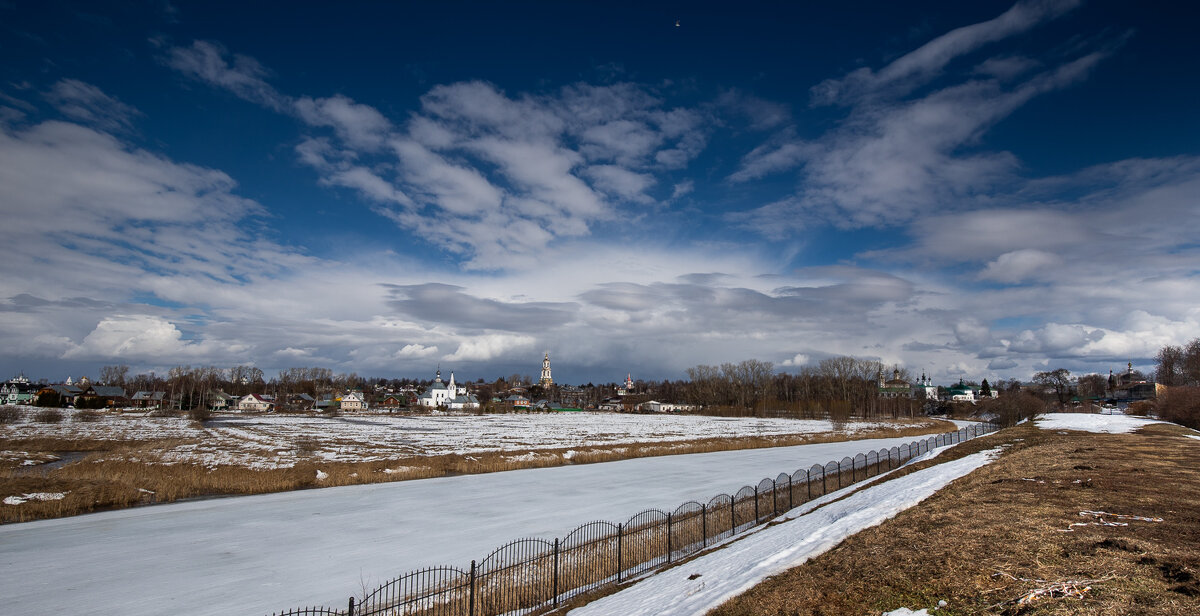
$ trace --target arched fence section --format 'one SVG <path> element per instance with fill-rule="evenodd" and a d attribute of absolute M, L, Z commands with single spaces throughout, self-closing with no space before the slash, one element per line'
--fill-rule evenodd
<path fill-rule="evenodd" d="M 596 520 L 579 526 L 561 539 L 524 538 L 499 547 L 481 561 L 472 561 L 469 568 L 435 567 L 410 572 L 387 583 L 361 598 L 350 597 L 347 608 L 305 607 L 278 613 L 271 616 L 478 616 L 521 615 L 553 607 L 572 597 L 630 579 L 689 556 L 772 519 L 796 507 L 846 487 L 897 468 L 935 448 L 956 444 L 999 429 L 992 424 L 975 424 L 962 429 L 884 449 L 868 452 L 763 479 L 755 486 L 745 486 L 732 495 L 720 494 L 705 503 L 690 500 L 670 512 L 653 509 L 638 513 L 622 524 Z"/>

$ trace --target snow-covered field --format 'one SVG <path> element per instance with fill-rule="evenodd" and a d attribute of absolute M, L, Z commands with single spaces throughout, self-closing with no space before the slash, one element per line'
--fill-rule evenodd
<path fill-rule="evenodd" d="M 1084 431 L 1098 433 L 1128 433 L 1152 423 L 1165 423 L 1154 419 L 1117 414 L 1052 413 L 1040 415 L 1034 421 L 1039 428 L 1047 430 L 1067 430 Z"/>
<path fill-rule="evenodd" d="M 768 577 L 799 565 L 828 550 L 855 533 L 878 524 L 917 504 L 951 482 L 990 462 L 999 451 L 994 450 L 974 454 L 895 479 L 866 487 L 840 501 L 829 503 L 843 496 L 841 491 L 805 504 L 780 517 L 787 522 L 763 527 L 721 549 L 699 557 L 681 566 L 661 572 L 626 589 L 569 612 L 570 616 L 688 616 L 704 613 L 749 589 Z M 816 506 L 830 503 L 815 511 Z"/>
<path fill-rule="evenodd" d="M 346 598 L 414 569 L 435 565 L 464 566 L 506 542 L 524 536 L 561 537 L 577 526 L 593 520 L 624 521 L 637 512 L 653 507 L 670 510 L 688 500 L 706 501 L 719 493 L 731 493 L 760 479 L 859 453 L 904 444 L 913 439 L 896 438 L 673 456 L 370 485 L 362 485 L 180 503 L 0 526 L 0 603 L 7 614 L 78 613 L 130 616 L 158 614 L 265 614 L 303 605 L 345 606 Z M 725 426 L 732 432 L 737 423 L 711 419 L 698 425 Z M 619 420 L 621 416 L 606 415 L 584 421 Z M 909 496 L 931 488 L 916 486 L 904 491 Z M 638 416 L 627 419 L 637 422 L 660 418 Z"/>
<path fill-rule="evenodd" d="M 150 417 L 142 413 L 107 413 L 95 422 L 76 422 L 69 416 L 60 424 L 35 423 L 27 419 L 36 411 L 26 408 L 27 421 L 0 427 L 0 439 L 36 438 L 43 437 L 121 441 L 172 440 L 160 447 L 136 452 L 139 459 L 146 462 L 202 464 L 206 466 L 235 465 L 264 469 L 293 467 L 299 459 L 335 462 L 359 462 L 445 454 L 469 454 L 490 451 L 511 451 L 527 455 L 530 451 L 584 447 L 618 447 L 623 444 L 672 442 L 713 438 L 813 434 L 833 431 L 830 421 L 820 420 L 734 418 L 670 415 L 638 415 L 607 413 L 559 413 L 543 414 L 402 416 L 368 415 L 334 417 L 269 415 L 257 416 L 222 416 L 203 426 L 183 418 Z M 855 434 L 890 425 L 876 422 L 846 423 L 846 433 Z"/>

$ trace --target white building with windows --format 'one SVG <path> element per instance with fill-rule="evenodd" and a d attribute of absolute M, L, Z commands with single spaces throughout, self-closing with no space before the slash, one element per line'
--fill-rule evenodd
<path fill-rule="evenodd" d="M 448 382 L 442 382 L 441 373 L 439 368 L 434 382 L 418 399 L 418 404 L 428 408 L 442 408 L 457 410 L 479 408 L 480 404 L 477 398 L 468 392 L 466 388 L 456 385 L 453 371 Z"/>
<path fill-rule="evenodd" d="M 362 392 L 353 391 L 341 397 L 340 404 L 340 410 L 345 411 L 366 411 L 368 407 L 365 396 Z"/>

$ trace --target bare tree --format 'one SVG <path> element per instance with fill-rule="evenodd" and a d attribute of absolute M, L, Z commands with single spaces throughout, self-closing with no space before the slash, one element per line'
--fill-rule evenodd
<path fill-rule="evenodd" d="M 124 387 L 126 383 L 126 378 L 130 369 L 128 365 L 109 365 L 101 368 L 100 375 L 100 382 L 109 386 L 117 386 Z"/>
<path fill-rule="evenodd" d="M 1070 388 L 1070 372 L 1066 369 L 1060 368 L 1050 371 L 1040 372 L 1036 373 L 1033 379 L 1033 382 L 1044 387 L 1053 389 L 1060 404 L 1065 404 L 1069 398 Z"/>

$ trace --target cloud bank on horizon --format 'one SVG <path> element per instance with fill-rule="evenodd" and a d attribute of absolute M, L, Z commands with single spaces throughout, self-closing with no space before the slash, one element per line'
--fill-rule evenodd
<path fill-rule="evenodd" d="M 1049 367 L 1101 372 L 1131 362 L 1147 368 L 1158 348 L 1200 336 L 1197 228 L 1200 218 L 1199 86 L 1176 79 L 1197 69 L 1196 43 L 1175 29 L 1179 17 L 1076 1 L 1022 1 L 966 7 L 912 6 L 834 31 L 849 15 L 788 13 L 770 23 L 700 5 L 680 29 L 651 10 L 618 7 L 589 25 L 582 7 L 507 7 L 520 15 L 491 16 L 505 36 L 432 7 L 399 17 L 392 7 L 298 9 L 289 34 L 253 28 L 274 18 L 265 6 L 229 20 L 204 3 L 130 13 L 49 6 L 0 8 L 14 53 L 0 72 L 0 256 L 0 370 L 58 378 L 117 362 L 159 372 L 176 364 L 256 364 L 267 372 L 304 364 L 380 376 L 425 376 L 438 362 L 471 379 L 535 372 L 545 349 L 563 382 L 616 381 L 629 371 L 645 378 L 680 378 L 689 366 L 757 358 L 791 371 L 836 354 L 872 358 L 944 379 L 1018 377 Z M 568 33 L 550 27 L 575 17 L 585 22 Z M 622 28 L 627 45 L 614 44 L 609 27 Z"/>

